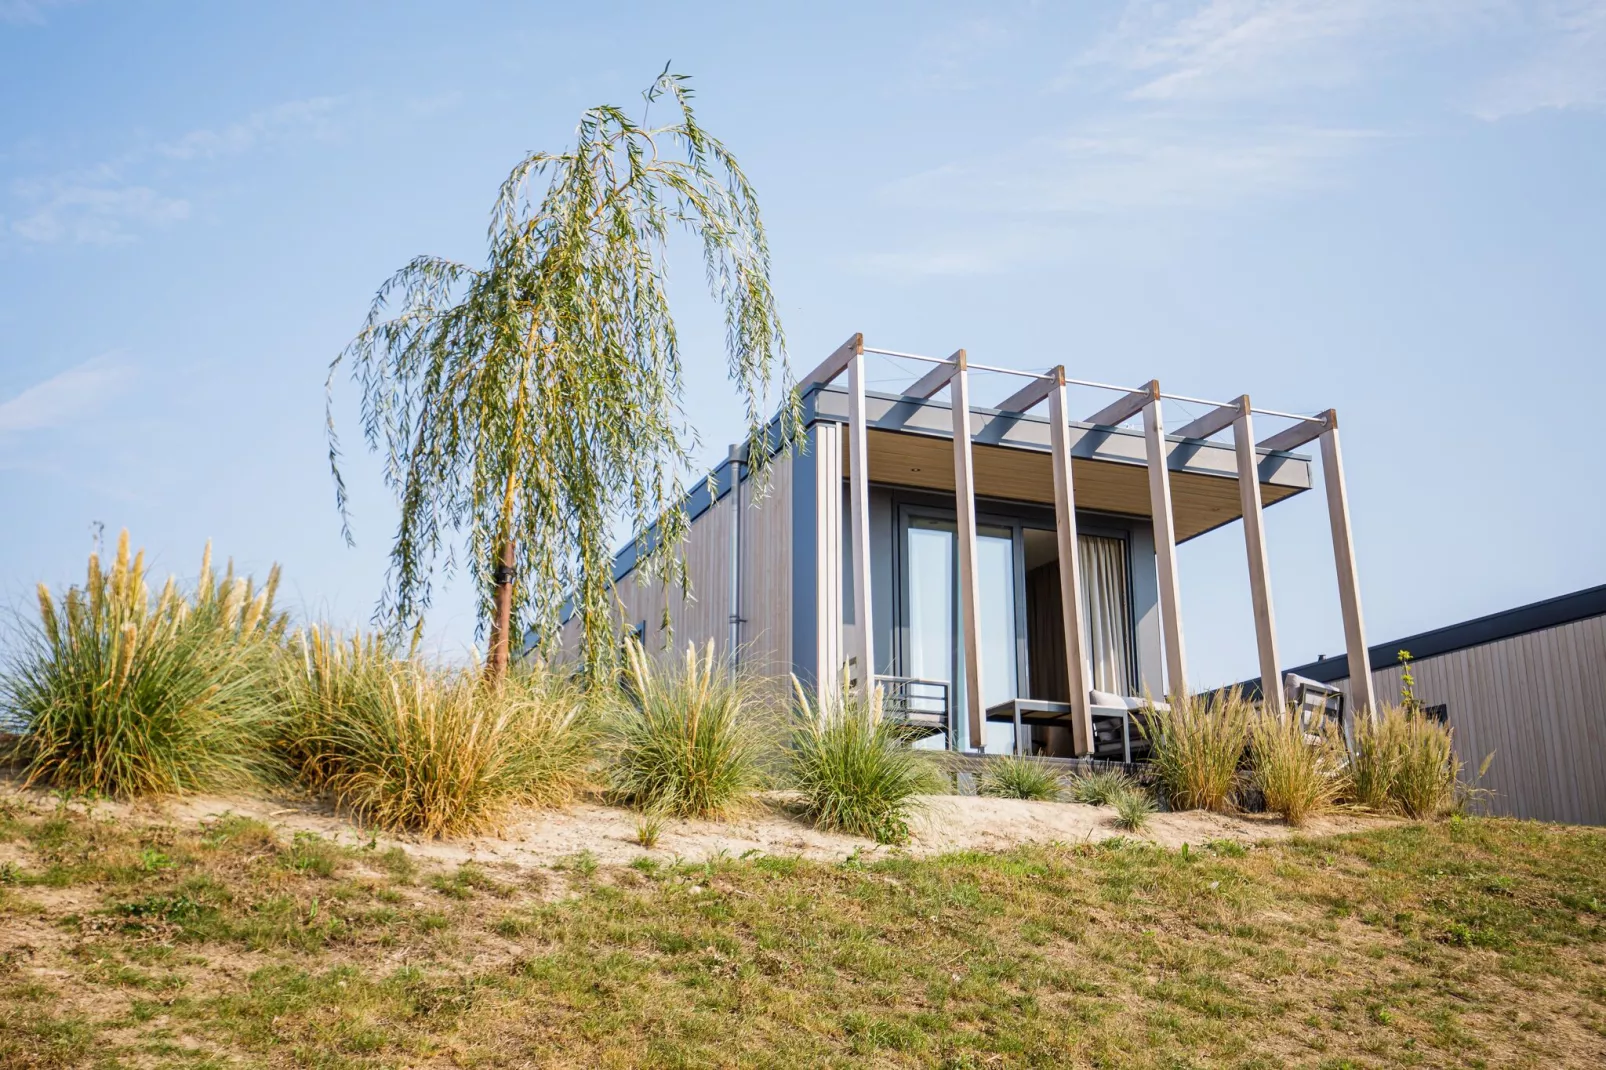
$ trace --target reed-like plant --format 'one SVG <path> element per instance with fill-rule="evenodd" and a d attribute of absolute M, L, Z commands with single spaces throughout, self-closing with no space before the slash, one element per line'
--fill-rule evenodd
<path fill-rule="evenodd" d="M 625 680 L 608 719 L 606 739 L 608 785 L 614 798 L 630 806 L 680 817 L 716 817 L 728 815 L 750 801 L 763 782 L 763 765 L 772 735 L 749 681 L 732 677 L 716 659 L 711 641 L 701 653 L 689 645 L 684 662 L 654 667 L 640 643 L 632 638 L 626 643 Z"/>
<path fill-rule="evenodd" d="M 1248 746 L 1253 708 L 1238 689 L 1207 696 L 1199 695 L 1174 697 L 1167 708 L 1150 707 L 1134 720 L 1151 745 L 1150 763 L 1173 808 L 1227 811 L 1233 804 L 1238 768 Z"/>
<path fill-rule="evenodd" d="M 1070 778 L 1066 786 L 1066 793 L 1072 801 L 1088 805 L 1106 805 L 1112 803 L 1117 797 L 1138 789 L 1138 785 L 1134 779 L 1120 770 L 1101 770 L 1081 773 Z"/>
<path fill-rule="evenodd" d="M 1136 785 L 1116 793 L 1109 801 L 1116 811 L 1116 825 L 1125 831 L 1140 832 L 1147 826 L 1149 820 L 1158 809 L 1151 793 Z"/>
<path fill-rule="evenodd" d="M 1350 792 L 1358 804 L 1383 812 L 1398 810 L 1413 818 L 1431 818 L 1454 806 L 1463 765 L 1455 755 L 1451 729 L 1415 711 L 1388 705 L 1375 719 L 1360 717 L 1355 727 L 1355 746 L 1349 769 Z"/>
<path fill-rule="evenodd" d="M 0 703 L 20 725 L 9 758 L 21 765 L 24 784 L 118 797 L 161 796 L 241 786 L 265 771 L 266 746 L 276 715 L 269 683 L 273 654 L 287 622 L 272 609 L 279 571 L 274 567 L 262 589 L 228 569 L 221 577 L 212 572 L 209 544 L 194 589 L 185 593 L 171 577 L 153 601 L 148 585 L 143 551 L 131 555 L 127 530 L 123 531 L 110 572 L 103 570 L 98 553 L 90 555 L 85 586 L 70 588 L 58 602 L 43 583 L 38 588 L 39 621 L 24 632 L 0 680 Z"/>
<path fill-rule="evenodd" d="M 940 790 L 940 775 L 930 757 L 912 749 L 896 723 L 882 716 L 879 688 L 867 698 L 846 689 L 826 702 L 814 702 L 794 677 L 795 710 L 791 743 L 792 779 L 803 798 L 804 812 L 818 828 L 873 838 L 880 843 L 901 843 L 910 837 L 910 820 L 919 805 L 918 796 Z"/>
<path fill-rule="evenodd" d="M 593 743 L 582 694 L 571 683 L 540 667 L 517 667 L 497 682 L 486 681 L 477 669 L 448 669 L 394 656 L 374 637 L 339 638 L 327 629 L 310 628 L 296 636 L 283 687 L 289 711 L 280 748 L 307 787 L 332 798 L 337 806 L 375 827 L 444 838 L 498 827 L 513 805 L 559 806 L 570 801 L 587 779 Z"/>
<path fill-rule="evenodd" d="M 978 795 L 1036 801 L 1055 801 L 1059 799 L 1065 785 L 1055 770 L 1040 760 L 1025 756 L 1007 755 L 988 761 L 977 781 Z"/>
<path fill-rule="evenodd" d="M 1344 788 L 1344 757 L 1342 745 L 1331 732 L 1308 733 L 1296 712 L 1265 709 L 1252 721 L 1250 750 L 1253 782 L 1264 798 L 1266 809 L 1283 817 L 1290 825 L 1300 826 L 1311 816 L 1330 810 Z"/>

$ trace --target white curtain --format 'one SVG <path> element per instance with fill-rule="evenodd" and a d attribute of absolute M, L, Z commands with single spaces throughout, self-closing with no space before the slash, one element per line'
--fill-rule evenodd
<path fill-rule="evenodd" d="M 1089 649 L 1093 688 L 1125 696 L 1132 693 L 1133 663 L 1126 544 L 1122 539 L 1099 536 L 1080 535 L 1078 541 L 1083 595 L 1082 618 Z"/>

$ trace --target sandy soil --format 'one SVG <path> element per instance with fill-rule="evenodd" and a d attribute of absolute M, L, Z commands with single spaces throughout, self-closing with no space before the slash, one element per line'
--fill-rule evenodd
<path fill-rule="evenodd" d="M 317 803 L 288 796 L 190 797 L 158 804 L 98 803 L 97 812 L 134 821 L 193 823 L 227 813 L 258 818 L 288 836 L 304 830 L 350 845 L 400 846 L 414 856 L 449 865 L 469 861 L 543 867 L 588 850 L 603 865 L 624 865 L 642 856 L 698 862 L 721 853 L 736 857 L 758 853 L 838 861 L 856 852 L 866 858 L 896 853 L 924 856 L 967 850 L 997 851 L 1028 843 L 1096 841 L 1123 835 L 1174 848 L 1225 839 L 1246 843 L 1296 834 L 1321 835 L 1358 830 L 1376 825 L 1380 819 L 1348 815 L 1317 818 L 1297 831 L 1278 820 L 1257 815 L 1228 816 L 1195 811 L 1155 814 L 1144 832 L 1134 836 L 1115 827 L 1113 809 L 1072 803 L 1050 803 L 950 795 L 924 797 L 911 844 L 895 848 L 878 846 L 870 840 L 818 831 L 789 812 L 787 795 L 780 792 L 766 797 L 744 814 L 726 821 L 667 820 L 655 848 L 649 851 L 636 844 L 636 818 L 631 811 L 594 802 L 580 803 L 558 812 L 517 812 L 500 833 L 453 841 L 425 841 L 371 833 Z M 18 800 L 37 808 L 57 805 L 49 796 L 28 791 Z"/>

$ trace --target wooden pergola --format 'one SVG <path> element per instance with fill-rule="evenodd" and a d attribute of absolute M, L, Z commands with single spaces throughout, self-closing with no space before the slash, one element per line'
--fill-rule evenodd
<path fill-rule="evenodd" d="M 1135 388 L 1068 378 L 1062 364 L 1043 373 L 971 363 L 963 348 L 944 358 L 865 346 L 863 334 L 856 334 L 798 383 L 801 390 L 824 385 L 846 373 L 848 402 L 847 468 L 850 486 L 850 543 L 855 618 L 871 622 L 869 466 L 865 357 L 868 353 L 931 364 L 931 368 L 901 391 L 901 398 L 924 401 L 945 387 L 950 388 L 963 652 L 971 739 L 983 739 L 975 474 L 971 425 L 970 372 L 1002 373 L 1026 381 L 994 409 L 1022 415 L 1047 401 L 1067 676 L 1072 710 L 1072 743 L 1077 754 L 1088 754 L 1092 744 L 1087 645 L 1078 608 L 1082 602 L 1067 386 L 1087 387 L 1117 395 L 1108 404 L 1076 424 L 1108 429 L 1141 415 L 1157 563 L 1159 603 L 1169 693 L 1187 693 L 1168 441 L 1161 410 L 1165 399 L 1209 407 L 1209 411 L 1172 432 L 1169 439 L 1202 441 L 1232 429 L 1261 677 L 1266 695 L 1280 693 L 1279 661 L 1271 597 L 1257 451 L 1287 452 L 1319 439 L 1347 652 L 1350 664 L 1366 664 L 1367 652 L 1335 410 L 1310 416 L 1254 407 L 1247 394 L 1225 403 L 1163 392 L 1155 379 Z M 856 648 L 846 652 L 861 665 L 866 683 L 874 677 L 874 629 L 867 624 L 854 630 Z M 1360 711 L 1376 711 L 1370 674 L 1354 675 L 1352 701 Z M 1258 443 L 1254 438 L 1253 419 L 1256 414 L 1294 422 Z"/>

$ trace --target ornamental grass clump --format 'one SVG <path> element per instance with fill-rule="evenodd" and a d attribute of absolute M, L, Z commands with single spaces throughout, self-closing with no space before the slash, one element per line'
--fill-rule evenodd
<path fill-rule="evenodd" d="M 606 731 L 607 780 L 613 798 L 640 810 L 680 817 L 723 817 L 744 806 L 763 784 L 764 762 L 772 737 L 749 681 L 733 677 L 715 658 L 712 641 L 700 653 L 689 645 L 684 662 L 653 667 L 641 644 L 633 638 L 626 643 L 624 684 L 613 704 Z"/>
<path fill-rule="evenodd" d="M 910 837 L 909 822 L 919 804 L 918 796 L 940 790 L 940 776 L 929 757 L 911 748 L 897 723 L 883 718 L 879 688 L 869 699 L 845 692 L 825 702 L 813 702 L 794 677 L 795 708 L 790 750 L 793 782 L 802 795 L 804 814 L 820 829 L 870 837 L 881 843 L 902 843 Z"/>
<path fill-rule="evenodd" d="M 1088 805 L 1111 805 L 1118 797 L 1139 790 L 1139 785 L 1131 776 L 1119 770 L 1103 770 L 1081 773 L 1070 778 L 1065 790 L 1072 801 Z"/>
<path fill-rule="evenodd" d="M 1010 755 L 989 761 L 978 779 L 977 788 L 978 795 L 1036 801 L 1057 801 L 1064 789 L 1064 784 L 1059 775 L 1046 763 L 1030 757 Z"/>
<path fill-rule="evenodd" d="M 498 682 L 488 682 L 478 668 L 452 669 L 394 656 L 377 637 L 341 638 L 326 629 L 312 628 L 296 635 L 281 685 L 288 714 L 279 748 L 305 786 L 372 827 L 439 838 L 498 828 L 514 805 L 559 806 L 569 802 L 586 781 L 592 758 L 592 733 L 579 689 L 541 667 L 516 667 Z"/>
<path fill-rule="evenodd" d="M 1283 817 L 1290 825 L 1300 826 L 1310 817 L 1331 809 L 1344 788 L 1344 754 L 1342 742 L 1330 731 L 1307 733 L 1297 713 L 1266 710 L 1254 719 L 1251 729 L 1251 777 L 1264 799 L 1266 809 Z"/>
<path fill-rule="evenodd" d="M 185 593 L 171 577 L 153 601 L 148 585 L 143 551 L 131 556 L 127 531 L 123 531 L 110 572 L 103 571 L 98 554 L 90 555 L 85 586 L 71 588 L 58 601 L 43 583 L 38 588 L 39 621 L 23 634 L 0 679 L 0 703 L 20 729 L 8 757 L 21 766 L 24 784 L 123 798 L 172 795 L 242 786 L 264 775 L 267 742 L 276 716 L 270 681 L 273 655 L 287 623 L 272 607 L 279 573 L 276 567 L 259 590 L 249 578 L 214 574 L 208 545 L 194 590 Z"/>
<path fill-rule="evenodd" d="M 1233 805 L 1238 768 L 1248 746 L 1253 707 L 1236 688 L 1213 696 L 1181 696 L 1172 701 L 1168 709 L 1153 705 L 1134 719 L 1151 745 L 1150 766 L 1174 809 L 1203 809 L 1224 812 Z"/>
<path fill-rule="evenodd" d="M 1135 785 L 1127 789 L 1120 791 L 1111 797 L 1110 802 L 1116 811 L 1116 825 L 1124 831 L 1141 832 L 1147 825 L 1149 820 L 1157 810 L 1156 803 L 1148 791 Z"/>
<path fill-rule="evenodd" d="M 1383 709 L 1375 720 L 1362 716 L 1355 725 L 1355 746 L 1349 769 L 1350 792 L 1358 804 L 1383 812 L 1399 811 L 1413 818 L 1431 818 L 1451 808 L 1456 802 L 1462 766 L 1454 753 L 1451 729 L 1414 711 L 1391 705 Z"/>

